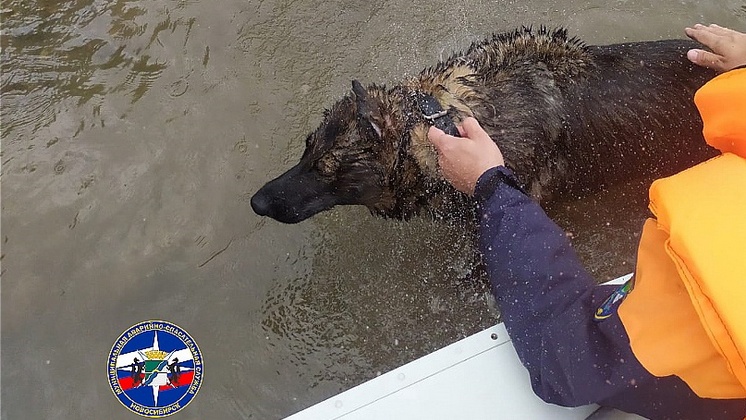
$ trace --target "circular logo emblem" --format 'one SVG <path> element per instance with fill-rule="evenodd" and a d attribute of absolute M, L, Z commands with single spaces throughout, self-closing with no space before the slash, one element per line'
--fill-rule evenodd
<path fill-rule="evenodd" d="M 149 320 L 135 325 L 123 332 L 114 344 L 108 358 L 108 374 L 109 384 L 114 394 L 125 407 L 137 414 L 145 417 L 156 418 L 172 415 L 189 404 L 200 389 L 203 376 L 203 362 L 201 353 L 196 343 L 186 331 L 172 323 L 160 320 Z"/>

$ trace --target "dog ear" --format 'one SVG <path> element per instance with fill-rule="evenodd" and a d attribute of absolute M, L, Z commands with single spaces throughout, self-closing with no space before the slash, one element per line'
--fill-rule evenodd
<path fill-rule="evenodd" d="M 352 80 L 352 91 L 356 104 L 358 116 L 364 121 L 366 121 L 377 134 L 380 139 L 382 136 L 381 124 L 382 120 L 379 108 L 370 98 L 367 91 L 358 80 Z"/>

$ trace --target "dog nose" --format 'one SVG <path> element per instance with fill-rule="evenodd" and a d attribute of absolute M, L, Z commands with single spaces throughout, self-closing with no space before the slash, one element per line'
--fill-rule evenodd
<path fill-rule="evenodd" d="M 270 204 L 269 200 L 266 195 L 261 193 L 262 192 L 257 192 L 251 199 L 251 206 L 254 212 L 258 215 L 263 216 L 268 216 L 270 208 Z"/>

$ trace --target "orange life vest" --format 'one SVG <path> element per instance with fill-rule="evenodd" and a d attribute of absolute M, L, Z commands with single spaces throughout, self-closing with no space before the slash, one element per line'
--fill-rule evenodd
<path fill-rule="evenodd" d="M 633 352 L 645 368 L 656 376 L 678 375 L 702 398 L 746 398 L 746 69 L 739 69 L 717 76 L 698 91 L 694 99 L 704 121 L 704 135 L 707 142 L 720 150 L 723 154 L 671 177 L 655 181 L 650 190 L 650 208 L 657 218 L 646 221 L 639 247 L 634 289 L 620 306 L 619 315 L 629 335 Z"/>

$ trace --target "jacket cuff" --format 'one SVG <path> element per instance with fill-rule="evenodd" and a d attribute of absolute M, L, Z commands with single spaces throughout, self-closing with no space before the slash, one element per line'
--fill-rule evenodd
<path fill-rule="evenodd" d="M 511 170 L 504 166 L 496 166 L 485 171 L 478 179 L 475 188 L 474 197 L 478 203 L 482 203 L 488 200 L 493 195 L 499 184 L 503 183 L 527 195 L 528 195 L 522 186 L 519 184 Z"/>

